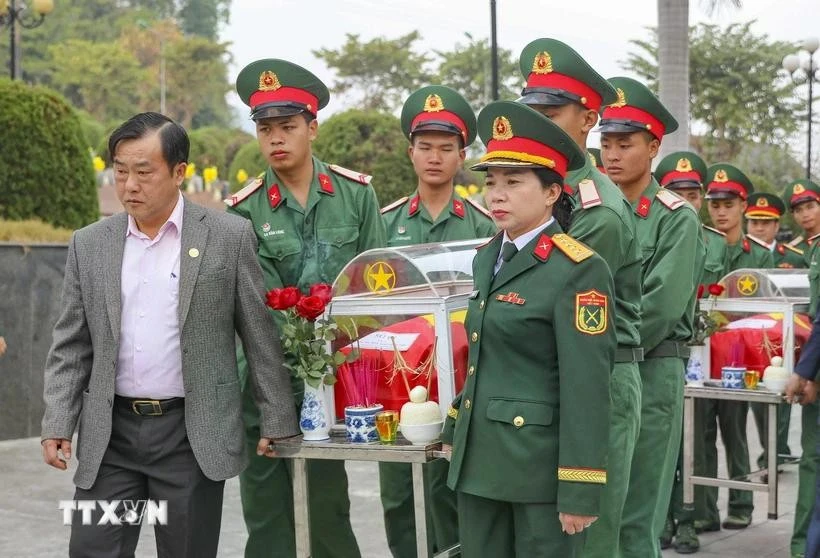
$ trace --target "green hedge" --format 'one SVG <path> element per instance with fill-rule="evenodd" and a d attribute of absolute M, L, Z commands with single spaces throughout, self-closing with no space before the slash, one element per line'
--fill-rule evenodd
<path fill-rule="evenodd" d="M 230 181 L 231 192 L 235 192 L 245 185 L 237 183 L 236 174 L 240 169 L 244 169 L 250 178 L 253 178 L 266 170 L 268 164 L 261 154 L 258 144 L 255 139 L 244 144 L 237 152 L 230 166 L 228 176 L 224 177 Z"/>
<path fill-rule="evenodd" d="M 372 183 L 377 193 L 380 204 L 384 206 L 399 198 L 412 192 L 417 184 L 417 178 L 407 153 L 408 143 L 401 130 L 399 119 L 390 114 L 354 109 L 333 115 L 326 121 L 320 123 L 318 137 L 313 146 L 314 152 L 322 161 L 336 164 L 374 177 Z"/>
<path fill-rule="evenodd" d="M 19 220 L 36 218 L 59 227 L 76 229 L 99 219 L 98 198 L 91 158 L 79 117 L 60 95 L 44 87 L 33 87 L 20 82 L 1 79 L 0 84 L 0 218 Z"/>

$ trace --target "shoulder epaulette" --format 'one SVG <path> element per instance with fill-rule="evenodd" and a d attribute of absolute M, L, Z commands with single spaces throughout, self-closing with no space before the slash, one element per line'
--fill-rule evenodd
<path fill-rule="evenodd" d="M 719 230 L 704 224 L 702 226 L 703 228 L 721 236 L 725 237 L 727 235 L 726 234 Z"/>
<path fill-rule="evenodd" d="M 670 190 L 664 189 L 663 188 L 657 191 L 656 197 L 661 203 L 669 209 L 674 211 L 675 210 L 686 205 L 686 201 L 678 195 Z"/>
<path fill-rule="evenodd" d="M 409 200 L 409 196 L 405 196 L 384 207 L 380 211 L 382 215 L 394 209 L 399 207 L 405 203 Z"/>
<path fill-rule="evenodd" d="M 799 244 L 804 241 L 804 237 L 801 235 L 796 238 L 792 239 L 788 244 L 787 242 L 787 246 L 795 246 Z"/>
<path fill-rule="evenodd" d="M 601 205 L 603 203 L 595 183 L 591 179 L 586 179 L 579 182 L 578 189 L 582 208 L 586 209 L 589 208 Z"/>
<path fill-rule="evenodd" d="M 747 234 L 746 237 L 747 238 L 761 247 L 767 250 L 770 250 L 770 247 L 765 244 L 764 242 L 757 238 L 751 235 Z"/>
<path fill-rule="evenodd" d="M 820 238 L 820 233 L 817 234 L 812 236 L 808 238 L 807 241 L 813 242 Z"/>
<path fill-rule="evenodd" d="M 781 244 L 782 247 L 797 254 L 802 255 L 804 254 L 804 251 L 788 244 Z"/>
<path fill-rule="evenodd" d="M 589 247 L 566 234 L 560 233 L 552 236 L 552 240 L 555 246 L 559 248 L 569 259 L 576 263 L 578 263 L 592 256 L 594 253 Z"/>
<path fill-rule="evenodd" d="M 476 249 L 477 250 L 481 249 L 487 246 L 491 243 L 498 237 L 503 234 L 503 231 L 500 231 L 497 233 L 491 238 L 486 242 L 482 244 L 477 246 Z"/>
<path fill-rule="evenodd" d="M 468 197 L 469 198 L 464 198 L 464 200 L 485 216 L 488 218 L 492 219 L 492 215 L 487 209 L 477 202 Z"/>
<path fill-rule="evenodd" d="M 333 172 L 346 178 L 364 185 L 370 184 L 372 176 L 363 174 L 358 172 L 347 169 L 334 164 L 327 164 L 328 168 Z"/>
<path fill-rule="evenodd" d="M 230 207 L 232 207 L 238 204 L 247 198 L 264 184 L 263 176 L 259 176 L 254 181 L 250 183 L 228 198 L 224 199 L 224 203 Z"/>

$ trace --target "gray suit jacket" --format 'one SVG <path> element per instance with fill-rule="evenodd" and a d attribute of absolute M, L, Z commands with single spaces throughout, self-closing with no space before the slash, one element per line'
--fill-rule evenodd
<path fill-rule="evenodd" d="M 250 370 L 250 378 L 261 417 L 260 431 L 264 437 L 278 438 L 298 434 L 298 422 L 289 377 L 283 362 L 279 338 L 271 313 L 264 305 L 263 277 L 256 255 L 256 238 L 248 220 L 203 208 L 186 200 L 184 207 L 181 241 L 179 316 L 187 434 L 196 459 L 206 476 L 217 481 L 237 475 L 247 464 L 236 358 L 235 331 L 241 336 Z M 46 364 L 44 387 L 45 413 L 42 423 L 42 438 L 71 438 L 76 426 L 79 430 L 76 455 L 80 463 L 74 479 L 77 486 L 88 490 L 94 483 L 110 438 L 121 321 L 121 269 L 128 216 L 123 212 L 75 232 L 69 246 L 62 296 L 63 308 L 54 329 L 53 342 Z M 191 249 L 199 250 L 197 257 L 191 257 Z"/>

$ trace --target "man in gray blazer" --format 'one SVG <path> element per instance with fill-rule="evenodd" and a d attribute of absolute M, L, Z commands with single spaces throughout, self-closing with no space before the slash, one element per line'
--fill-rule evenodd
<path fill-rule="evenodd" d="M 161 114 L 147 112 L 133 117 L 113 132 L 109 140 L 118 195 L 126 211 L 75 232 L 70 243 L 65 272 L 61 313 L 55 327 L 45 372 L 42 443 L 45 462 L 66 470 L 73 432 L 78 428 L 75 501 L 119 501 L 115 518 L 105 513 L 105 505 L 96 505 L 89 525 L 78 512 L 73 515 L 69 553 L 73 557 L 133 557 L 139 534 L 139 514 L 133 514 L 136 502 L 149 500 L 168 517 L 155 527 L 159 557 L 202 558 L 216 555 L 220 526 L 224 480 L 237 474 L 247 465 L 235 349 L 235 331 L 241 337 L 250 367 L 249 378 L 262 418 L 257 454 L 275 456 L 275 441 L 299 433 L 292 393 L 272 315 L 265 306 L 262 273 L 256 257 L 256 236 L 247 220 L 185 202 L 181 194 L 190 142 L 183 128 Z"/>

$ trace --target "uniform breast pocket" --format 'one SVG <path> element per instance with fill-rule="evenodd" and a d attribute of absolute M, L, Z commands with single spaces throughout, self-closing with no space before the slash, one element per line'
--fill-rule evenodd
<path fill-rule="evenodd" d="M 276 238 L 266 239 L 260 242 L 258 252 L 261 257 L 273 260 L 279 262 L 302 251 L 302 244 L 296 237 L 284 238 Z"/>
<path fill-rule="evenodd" d="M 325 227 L 317 228 L 318 254 L 322 261 L 326 262 L 334 269 L 340 269 L 357 255 L 359 231 L 357 225 L 339 225 L 331 227 Z"/>

